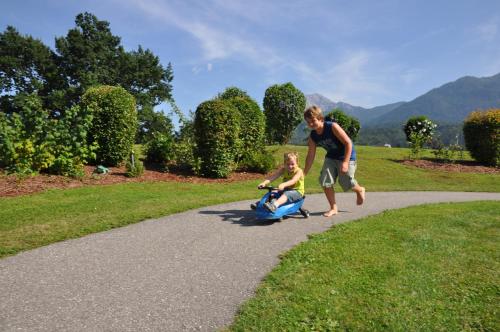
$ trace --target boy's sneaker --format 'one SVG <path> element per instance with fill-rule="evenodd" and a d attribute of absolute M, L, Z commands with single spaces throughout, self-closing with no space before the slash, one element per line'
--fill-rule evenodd
<path fill-rule="evenodd" d="M 269 211 L 273 213 L 276 211 L 276 207 L 273 203 L 269 202 L 266 202 L 264 205 L 265 208 Z"/>
<path fill-rule="evenodd" d="M 254 203 L 251 203 L 250 206 L 252 210 L 256 210 L 258 205 L 258 202 Z"/>

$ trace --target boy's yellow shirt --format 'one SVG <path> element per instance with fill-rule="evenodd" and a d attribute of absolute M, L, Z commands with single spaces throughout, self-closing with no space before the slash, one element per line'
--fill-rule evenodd
<path fill-rule="evenodd" d="M 305 193 L 305 184 L 303 172 L 301 178 L 292 186 L 287 188 L 297 190 L 303 197 Z M 286 168 L 283 173 L 283 181 L 281 182 L 285 182 L 291 180 L 297 172 L 302 169 L 298 168 L 292 173 L 289 172 Z"/>

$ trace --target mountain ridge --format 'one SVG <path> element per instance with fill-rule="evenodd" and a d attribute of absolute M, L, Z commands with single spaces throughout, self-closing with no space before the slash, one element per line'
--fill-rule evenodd
<path fill-rule="evenodd" d="M 361 127 L 360 135 L 363 136 L 363 128 L 372 132 L 377 128 L 400 128 L 411 116 L 424 115 L 440 125 L 457 127 L 456 132 L 470 112 L 477 110 L 485 110 L 491 108 L 500 108 L 500 73 L 486 77 L 463 76 L 452 82 L 448 82 L 425 93 L 408 102 L 402 101 L 369 108 L 358 107 L 342 101 L 335 102 L 318 93 L 306 94 L 306 106 L 318 105 L 326 114 L 337 107 L 349 115 L 355 117 L 360 121 Z M 295 130 L 291 140 L 292 144 L 304 144 L 306 134 L 308 132 L 304 121 Z M 401 138 L 398 134 L 397 145 L 401 145 Z M 460 131 L 454 134 L 454 136 L 461 135 Z"/>

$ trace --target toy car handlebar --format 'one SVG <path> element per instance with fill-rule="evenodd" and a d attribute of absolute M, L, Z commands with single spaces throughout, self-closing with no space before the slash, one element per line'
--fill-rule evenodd
<path fill-rule="evenodd" d="M 279 190 L 279 188 L 270 186 L 258 186 L 258 189 L 263 190 L 267 190 L 271 191 L 275 190 Z"/>

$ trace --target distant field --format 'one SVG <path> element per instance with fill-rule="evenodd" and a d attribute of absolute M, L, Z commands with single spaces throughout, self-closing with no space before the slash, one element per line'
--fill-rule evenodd
<path fill-rule="evenodd" d="M 145 220 L 204 206 L 259 197 L 261 193 L 255 189 L 260 180 L 221 184 L 203 184 L 165 182 L 147 183 L 134 183 L 100 186 L 93 186 L 63 190 L 54 190 L 32 195 L 9 198 L 0 198 L 0 257 L 67 239 L 74 238 Z M 428 190 L 433 191 L 473 191 L 500 192 L 500 176 L 495 174 L 452 173 L 424 170 L 402 165 L 398 161 L 408 156 L 408 149 L 365 147 L 356 147 L 359 158 L 357 176 L 358 181 L 370 191 Z M 318 154 L 314 166 L 306 180 L 306 191 L 310 193 L 322 192 L 317 180 L 324 152 L 318 149 Z M 276 160 L 282 162 L 282 152 L 294 150 L 300 153 L 300 165 L 304 164 L 307 147 L 299 146 L 268 147 L 274 154 Z"/>

